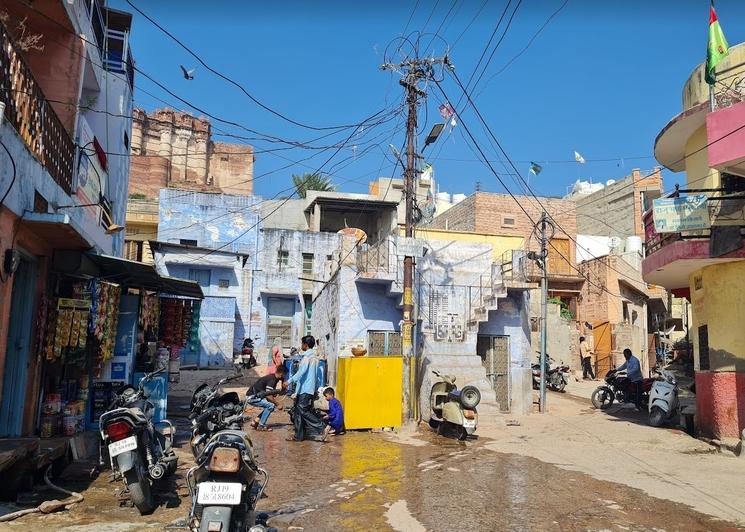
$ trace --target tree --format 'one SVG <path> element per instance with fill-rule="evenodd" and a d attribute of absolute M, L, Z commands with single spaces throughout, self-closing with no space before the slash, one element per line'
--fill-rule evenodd
<path fill-rule="evenodd" d="M 305 198 L 308 190 L 323 191 L 329 192 L 335 190 L 335 187 L 332 183 L 330 177 L 327 177 L 319 173 L 306 173 L 301 175 L 293 175 L 292 180 L 297 193 L 301 198 Z"/>

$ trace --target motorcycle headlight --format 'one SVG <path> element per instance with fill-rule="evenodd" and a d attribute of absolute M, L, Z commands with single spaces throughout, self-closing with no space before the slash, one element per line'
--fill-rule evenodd
<path fill-rule="evenodd" d="M 249 532 L 265 532 L 268 530 L 265 526 L 261 525 L 253 525 L 249 530 Z"/>
<path fill-rule="evenodd" d="M 240 467 L 240 453 L 238 449 L 226 447 L 219 447 L 214 450 L 210 458 L 209 469 L 214 472 L 220 472 L 233 473 L 238 471 Z"/>

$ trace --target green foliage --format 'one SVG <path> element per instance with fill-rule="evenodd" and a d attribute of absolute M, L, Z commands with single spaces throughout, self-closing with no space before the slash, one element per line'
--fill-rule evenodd
<path fill-rule="evenodd" d="M 323 191 L 334 191 L 335 187 L 330 178 L 318 173 L 307 173 L 300 175 L 293 175 L 292 180 L 297 193 L 301 198 L 305 198 L 308 190 Z"/>
<path fill-rule="evenodd" d="M 144 193 L 130 193 L 128 196 L 129 199 L 139 200 L 143 200 L 148 198 L 147 197 Z"/>
<path fill-rule="evenodd" d="M 568 307 L 568 304 L 562 300 L 558 297 L 551 297 L 553 298 L 548 298 L 547 302 L 558 305 L 560 308 L 560 316 L 565 319 L 572 320 L 574 317 Z"/>

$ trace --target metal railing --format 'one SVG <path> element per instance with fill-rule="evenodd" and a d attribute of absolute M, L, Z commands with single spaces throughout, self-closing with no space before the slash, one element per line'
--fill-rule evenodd
<path fill-rule="evenodd" d="M 39 85 L 34 78 L 30 69 L 15 46 L 6 28 L 0 22 L 0 96 L 6 103 L 5 115 L 10 124 L 15 128 L 28 148 L 46 169 L 56 183 L 69 195 L 72 191 L 73 174 L 75 155 L 75 145 L 50 104 L 46 99 Z"/>
<path fill-rule="evenodd" d="M 357 267 L 359 272 L 364 273 L 388 273 L 396 271 L 397 267 L 395 253 L 393 249 L 393 243 L 391 238 L 390 237 L 373 244 L 362 243 L 357 245 Z"/>

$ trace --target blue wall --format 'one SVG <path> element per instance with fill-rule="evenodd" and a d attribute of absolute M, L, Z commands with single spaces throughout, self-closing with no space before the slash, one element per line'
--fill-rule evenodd
<path fill-rule="evenodd" d="M 256 196 L 244 196 L 194 192 L 175 189 L 161 189 L 160 200 L 158 235 L 158 241 L 178 244 L 183 240 L 195 240 L 198 246 L 212 249 L 219 248 L 225 251 L 245 253 L 254 256 L 259 232 L 260 211 L 258 205 L 262 199 Z"/>

